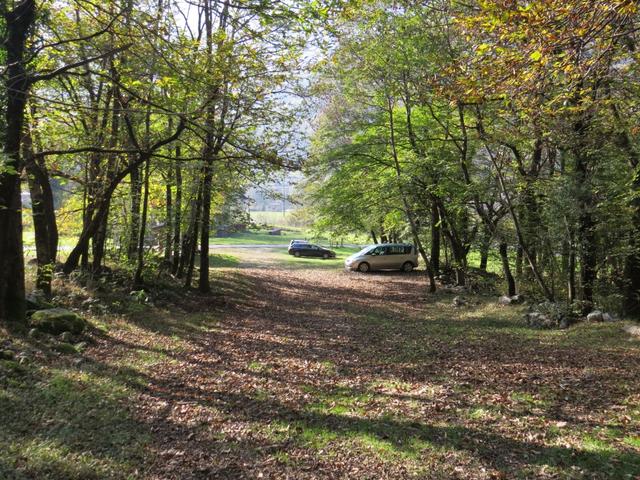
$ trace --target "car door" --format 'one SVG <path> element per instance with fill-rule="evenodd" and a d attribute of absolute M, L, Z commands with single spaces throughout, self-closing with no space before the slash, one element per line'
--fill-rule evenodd
<path fill-rule="evenodd" d="M 395 254 L 395 246 L 385 246 L 383 249 L 383 253 L 380 258 L 382 266 L 379 268 L 386 269 L 393 269 L 397 268 L 396 265 L 398 257 Z"/>
<path fill-rule="evenodd" d="M 405 249 L 403 245 L 394 245 L 388 247 L 388 255 L 387 268 L 392 269 L 401 269 L 405 261 L 404 253 Z"/>

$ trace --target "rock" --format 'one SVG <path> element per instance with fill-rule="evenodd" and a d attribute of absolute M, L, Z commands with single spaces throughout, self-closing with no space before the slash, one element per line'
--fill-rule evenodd
<path fill-rule="evenodd" d="M 48 302 L 45 294 L 40 290 L 35 290 L 28 294 L 25 299 L 26 301 L 26 306 L 27 310 L 39 310 L 55 308 L 52 304 Z"/>
<path fill-rule="evenodd" d="M 513 302 L 511 297 L 504 295 L 500 297 L 499 296 L 498 303 L 501 305 L 511 305 Z"/>
<path fill-rule="evenodd" d="M 633 336 L 640 337 L 640 325 L 627 325 L 624 329 L 627 333 Z"/>
<path fill-rule="evenodd" d="M 0 350 L 0 360 L 14 360 L 15 356 L 15 353 L 11 350 L 6 349 L 4 350 Z"/>
<path fill-rule="evenodd" d="M 559 324 L 547 315 L 539 312 L 530 312 L 525 315 L 525 319 L 528 325 L 533 328 L 542 329 L 547 329 L 556 327 Z"/>
<path fill-rule="evenodd" d="M 615 321 L 613 317 L 608 313 L 603 313 L 602 316 L 602 321 L 607 322 L 611 322 Z"/>
<path fill-rule="evenodd" d="M 50 348 L 55 351 L 62 354 L 73 354 L 77 353 L 77 351 L 75 347 L 71 344 L 63 342 L 55 344 Z"/>
<path fill-rule="evenodd" d="M 511 302 L 515 304 L 522 304 L 525 300 L 525 299 L 524 295 L 518 294 L 511 297 Z"/>
<path fill-rule="evenodd" d="M 569 328 L 570 324 L 569 318 L 565 317 L 561 319 L 559 326 L 560 329 L 565 329 Z"/>
<path fill-rule="evenodd" d="M 31 328 L 28 333 L 28 336 L 35 339 L 39 337 L 40 337 L 41 332 L 36 328 Z"/>
<path fill-rule="evenodd" d="M 70 343 L 72 343 L 73 339 L 73 335 L 71 332 L 67 331 L 66 331 L 61 334 L 58 337 L 61 342 Z"/>
<path fill-rule="evenodd" d="M 600 310 L 595 310 L 593 311 L 587 315 L 587 321 L 592 322 L 602 322 L 603 320 L 603 314 Z"/>
<path fill-rule="evenodd" d="M 30 320 L 31 326 L 39 330 L 56 335 L 65 332 L 70 332 L 74 334 L 80 334 L 86 327 L 86 321 L 75 313 L 69 310 L 61 308 L 55 308 L 51 309 L 35 311 Z"/>
<path fill-rule="evenodd" d="M 453 300 L 453 305 L 456 307 L 461 307 L 466 305 L 467 304 L 466 300 L 461 297 L 456 296 Z"/>

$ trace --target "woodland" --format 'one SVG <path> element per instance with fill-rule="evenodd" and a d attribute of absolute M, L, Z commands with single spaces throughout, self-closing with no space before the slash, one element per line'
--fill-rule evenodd
<path fill-rule="evenodd" d="M 640 476 L 640 347 L 640 6 L 631 0 L 0 0 L 0 431 L 0 478 L 630 478 Z M 257 228 L 247 211 L 248 191 L 294 171 L 302 179 L 288 197 L 302 226 L 289 236 L 327 239 L 340 246 L 336 261 L 294 260 L 253 240 L 257 248 L 220 250 L 219 233 Z M 340 262 L 361 243 L 411 242 L 419 252 L 420 269 L 408 275 L 346 273 Z M 78 418 L 65 427 L 59 417 Z"/>

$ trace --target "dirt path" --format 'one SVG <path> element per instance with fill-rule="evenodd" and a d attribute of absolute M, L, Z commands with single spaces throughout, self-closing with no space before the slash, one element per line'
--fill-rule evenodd
<path fill-rule="evenodd" d="M 265 263 L 269 268 L 257 268 L 261 259 L 248 255 L 240 267 L 217 271 L 218 299 L 195 307 L 180 321 L 172 320 L 164 327 L 137 333 L 117 332 L 93 353 L 103 362 L 108 348 L 113 356 L 115 339 L 123 350 L 133 347 L 162 355 L 163 360 L 151 365 L 131 403 L 132 412 L 151 434 L 147 455 L 150 464 L 140 474 L 152 479 L 311 478 L 400 478 L 636 478 L 640 473 L 640 448 L 631 440 L 638 437 L 639 372 L 640 354 L 637 344 L 617 346 L 617 336 L 595 343 L 592 336 L 612 331 L 579 333 L 533 332 L 523 328 L 513 310 L 496 308 L 494 298 L 479 300 L 476 306 L 459 310 L 451 306 L 452 295 L 425 296 L 425 279 L 419 274 L 355 274 L 332 269 L 301 270 Z M 608 434 L 606 448 L 588 448 Z"/>

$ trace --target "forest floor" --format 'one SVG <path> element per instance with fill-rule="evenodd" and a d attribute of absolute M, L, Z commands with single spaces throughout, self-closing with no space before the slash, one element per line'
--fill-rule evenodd
<path fill-rule="evenodd" d="M 423 274 L 382 273 L 365 275 L 341 271 L 340 261 L 293 260 L 269 251 L 238 249 L 217 258 L 213 296 L 167 290 L 151 291 L 149 303 L 137 303 L 101 284 L 83 288 L 59 284 L 63 298 L 84 306 L 93 328 L 81 353 L 58 356 L 27 336 L 4 339 L 4 346 L 28 352 L 29 362 L 0 361 L 0 479 L 138 478 L 143 479 L 409 479 L 486 479 L 539 478 L 640 479 L 640 341 L 623 332 L 623 323 L 581 324 L 564 331 L 531 331 L 522 320 L 522 307 L 498 307 L 495 297 L 468 296 L 469 307 L 453 307 L 454 293 L 427 294 Z"/>

